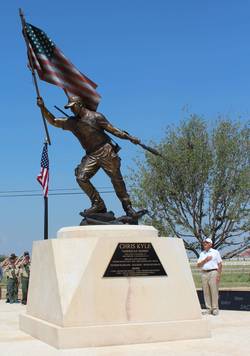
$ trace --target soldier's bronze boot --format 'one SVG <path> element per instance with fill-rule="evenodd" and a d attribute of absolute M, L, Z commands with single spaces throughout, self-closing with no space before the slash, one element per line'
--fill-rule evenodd
<path fill-rule="evenodd" d="M 99 200 L 94 200 L 92 201 L 92 205 L 89 209 L 85 209 L 83 213 L 85 214 L 83 215 L 89 215 L 97 213 L 106 213 L 107 211 L 104 201 L 101 199 Z"/>
<path fill-rule="evenodd" d="M 137 218 L 137 213 L 133 208 L 131 204 L 127 205 L 125 205 L 124 208 L 125 211 L 127 216 L 129 216 L 133 218 Z"/>

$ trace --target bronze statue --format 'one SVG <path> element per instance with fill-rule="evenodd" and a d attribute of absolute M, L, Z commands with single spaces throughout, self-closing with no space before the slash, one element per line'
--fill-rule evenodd
<path fill-rule="evenodd" d="M 85 107 L 81 98 L 77 96 L 71 96 L 65 108 L 70 108 L 74 115 L 67 118 L 57 118 L 46 108 L 42 99 L 38 97 L 37 104 L 41 109 L 47 121 L 54 126 L 71 131 L 77 138 L 86 152 L 80 163 L 75 170 L 76 179 L 79 185 L 89 198 L 92 204 L 90 208 L 83 211 L 81 215 L 86 216 L 98 213 L 106 213 L 107 211 L 105 204 L 95 187 L 91 184 L 90 180 L 101 167 L 111 179 L 113 186 L 127 216 L 135 219 L 144 214 L 139 214 L 133 209 L 130 198 L 125 185 L 120 169 L 120 163 L 121 159 L 118 155 L 119 146 L 113 143 L 111 139 L 106 132 L 108 132 L 120 138 L 129 140 L 135 144 L 141 144 L 139 139 L 130 135 L 126 132 L 120 130 L 116 128 L 101 114 L 90 110 Z"/>

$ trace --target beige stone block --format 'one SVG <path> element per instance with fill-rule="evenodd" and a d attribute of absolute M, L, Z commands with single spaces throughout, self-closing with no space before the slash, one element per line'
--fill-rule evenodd
<path fill-rule="evenodd" d="M 62 349 L 76 348 L 117 345 L 152 343 L 168 341 L 193 339 L 210 337 L 210 331 L 208 323 L 205 319 L 162 322 L 144 323 L 106 324 L 102 325 L 79 327 L 59 327 L 28 315 L 21 314 L 19 320 L 20 328 L 27 333 L 57 348 Z"/>
<path fill-rule="evenodd" d="M 21 329 L 42 340 L 58 348 L 93 346 L 152 342 L 184 338 L 207 337 L 209 333 L 206 321 L 202 319 L 200 307 L 185 250 L 182 241 L 174 238 L 158 237 L 157 230 L 150 226 L 108 225 L 106 226 L 69 227 L 58 230 L 58 238 L 45 241 L 37 241 L 33 244 L 31 277 L 28 297 L 27 314 L 20 317 L 20 323 Z M 151 243 L 168 276 L 142 277 L 102 277 L 113 255 L 118 243 L 135 243 L 134 242 Z"/>
<path fill-rule="evenodd" d="M 129 236 L 132 239 L 142 235 L 146 238 L 147 237 L 151 238 L 155 236 L 156 237 L 158 236 L 158 232 L 155 228 L 151 226 L 141 225 L 95 225 L 91 226 L 81 226 L 65 227 L 60 229 L 57 234 L 57 238 L 71 238 L 69 239 L 76 238 L 95 238 L 95 237 L 99 238 L 101 237 L 102 239 L 106 238 L 110 239 L 112 237 L 117 238 L 117 235 L 119 235 L 119 239 Z"/>

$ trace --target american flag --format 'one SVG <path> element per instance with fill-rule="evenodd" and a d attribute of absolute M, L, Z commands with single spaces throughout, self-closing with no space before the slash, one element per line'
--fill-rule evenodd
<path fill-rule="evenodd" d="M 40 173 L 37 177 L 38 182 L 40 183 L 43 189 L 44 197 L 48 197 L 48 192 L 49 174 L 49 163 L 48 150 L 47 143 L 44 143 L 41 160 L 41 168 Z"/>
<path fill-rule="evenodd" d="M 91 110 L 96 111 L 96 110 L 101 98 L 95 89 L 96 89 L 97 85 L 78 70 L 63 54 L 56 46 L 54 42 L 40 29 L 26 22 L 25 29 L 29 43 L 29 48 L 31 59 L 38 74 L 40 79 L 56 85 L 64 89 L 66 93 L 80 96 L 87 107 Z"/>

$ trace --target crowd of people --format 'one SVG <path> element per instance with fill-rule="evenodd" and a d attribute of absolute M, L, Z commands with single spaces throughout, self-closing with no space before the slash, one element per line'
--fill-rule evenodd
<path fill-rule="evenodd" d="M 6 302 L 11 304 L 20 302 L 18 298 L 18 291 L 20 284 L 21 286 L 22 294 L 21 303 L 25 305 L 27 304 L 27 299 L 29 282 L 30 272 L 30 256 L 28 251 L 25 251 L 22 256 L 18 257 L 13 253 L 2 262 L 0 266 L 0 282 L 5 275 L 7 279 L 7 283 Z"/>

